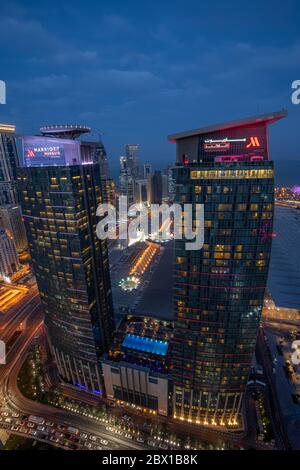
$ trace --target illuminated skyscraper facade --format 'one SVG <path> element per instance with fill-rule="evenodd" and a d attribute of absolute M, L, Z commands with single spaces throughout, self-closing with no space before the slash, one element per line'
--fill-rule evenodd
<path fill-rule="evenodd" d="M 125 147 L 125 152 L 127 161 L 127 165 L 128 169 L 130 169 L 131 174 L 133 177 L 135 179 L 139 177 L 139 157 L 140 145 L 138 144 L 126 144 Z"/>
<path fill-rule="evenodd" d="M 18 253 L 24 252 L 28 247 L 25 229 L 20 207 L 19 205 L 11 204 L 6 204 L 4 205 L 0 205 L 0 227 L 4 228 L 7 232 L 13 239 Z"/>
<path fill-rule="evenodd" d="M 0 227 L 0 280 L 4 280 L 5 282 L 9 282 L 10 277 L 17 271 L 19 270 L 20 266 L 14 241 L 4 229 Z"/>
<path fill-rule="evenodd" d="M 175 201 L 182 204 L 204 204 L 204 247 L 200 250 L 186 251 L 184 239 L 175 241 L 174 291 L 175 325 L 172 356 L 173 394 L 173 411 L 176 418 L 203 424 L 238 427 L 242 425 L 242 402 L 256 341 L 267 279 L 272 239 L 274 192 L 274 179 L 273 162 L 269 160 L 267 126 L 285 116 L 285 111 L 182 133 L 170 137 L 177 145 L 177 161 L 174 173 L 176 189 Z"/>
<path fill-rule="evenodd" d="M 0 205 L 5 204 L 17 204 L 18 200 L 16 176 L 18 161 L 16 141 L 14 133 L 15 131 L 15 126 L 4 124 L 0 124 Z"/>
<path fill-rule="evenodd" d="M 23 167 L 19 169 L 18 178 L 19 190 L 32 262 L 45 314 L 45 324 L 50 344 L 62 381 L 98 395 L 102 393 L 102 382 L 100 364 L 100 356 L 109 349 L 114 327 L 111 289 L 106 241 L 100 241 L 96 235 L 96 209 L 102 200 L 99 162 L 93 162 L 93 147 L 88 151 L 86 142 L 83 149 L 79 141 L 47 137 L 24 137 L 23 142 Z"/>

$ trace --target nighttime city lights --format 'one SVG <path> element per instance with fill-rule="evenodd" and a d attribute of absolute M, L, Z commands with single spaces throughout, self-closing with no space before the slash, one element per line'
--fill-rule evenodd
<path fill-rule="evenodd" d="M 245 460 L 266 465 L 273 457 L 283 465 L 300 449 L 300 31 L 295 12 L 300 10 L 296 0 L 207 2 L 172 0 L 147 2 L 110 0 L 44 2 L 17 0 L 1 5 L 0 30 L 0 463 L 4 469 L 15 463 L 29 468 L 43 456 L 60 465 L 121 465 L 131 469 L 143 465 L 231 465 Z"/>

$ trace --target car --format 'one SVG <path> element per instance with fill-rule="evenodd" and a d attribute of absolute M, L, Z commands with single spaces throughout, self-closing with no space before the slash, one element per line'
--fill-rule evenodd
<path fill-rule="evenodd" d="M 108 441 L 104 439 L 100 439 L 100 443 L 106 446 L 108 445 Z"/>
<path fill-rule="evenodd" d="M 168 446 L 162 443 L 160 443 L 159 446 L 159 448 L 166 450 L 168 449 Z"/>
<path fill-rule="evenodd" d="M 51 436 L 50 439 L 51 443 L 52 442 L 58 443 L 59 441 L 59 439 L 54 436 Z"/>
<path fill-rule="evenodd" d="M 3 412 L 2 411 L 1 416 L 5 417 L 9 416 L 8 412 Z"/>
<path fill-rule="evenodd" d="M 137 440 L 137 442 L 144 443 L 145 441 L 142 437 L 138 437 Z"/>
<path fill-rule="evenodd" d="M 125 437 L 128 439 L 133 439 L 132 435 L 128 434 L 127 432 L 125 435 Z"/>
<path fill-rule="evenodd" d="M 11 423 L 11 418 L 5 418 L 4 422 L 7 423 Z"/>
<path fill-rule="evenodd" d="M 120 430 L 115 430 L 115 433 L 121 436 L 122 434 L 123 436 L 123 432 Z"/>
<path fill-rule="evenodd" d="M 35 424 L 31 422 L 28 422 L 27 425 L 29 428 L 34 428 Z"/>
<path fill-rule="evenodd" d="M 46 427 L 47 426 L 53 427 L 54 425 L 55 424 L 51 421 L 46 421 L 45 425 L 46 423 Z"/>
<path fill-rule="evenodd" d="M 37 433 L 37 431 L 33 429 L 30 429 L 29 432 L 30 435 L 34 435 L 34 437 Z"/>
<path fill-rule="evenodd" d="M 15 432 L 19 431 L 19 427 L 14 425 L 12 426 L 11 427 L 11 431 L 17 431 Z"/>
<path fill-rule="evenodd" d="M 20 416 L 19 413 L 15 412 L 13 414 L 12 412 L 12 417 L 17 418 Z"/>
<path fill-rule="evenodd" d="M 123 421 L 124 420 L 127 421 L 131 421 L 132 419 L 129 415 L 125 414 L 122 416 Z"/>
<path fill-rule="evenodd" d="M 97 439 L 98 438 L 94 435 L 90 435 L 89 440 L 90 438 L 90 440 L 95 442 Z"/>
<path fill-rule="evenodd" d="M 153 441 L 148 441 L 147 444 L 153 447 L 156 447 L 157 444 Z"/>
<path fill-rule="evenodd" d="M 18 430 L 22 433 L 23 433 L 27 434 L 28 430 L 27 428 L 23 427 L 22 427 Z"/>
<path fill-rule="evenodd" d="M 45 426 L 39 425 L 38 427 L 37 425 L 37 430 L 40 431 L 45 431 Z"/>
<path fill-rule="evenodd" d="M 64 434 L 59 432 L 55 432 L 54 436 L 55 434 L 55 437 L 59 438 L 64 437 Z"/>
<path fill-rule="evenodd" d="M 104 449 L 100 446 L 96 446 L 96 450 L 100 450 L 100 451 Z"/>
<path fill-rule="evenodd" d="M 66 428 L 66 426 L 61 424 L 60 423 L 57 427 L 58 430 L 65 430 Z"/>
<path fill-rule="evenodd" d="M 89 442 L 85 442 L 84 446 L 90 449 L 92 448 L 92 444 Z"/>
<path fill-rule="evenodd" d="M 80 438 L 85 439 L 89 438 L 87 437 L 89 436 L 85 433 L 83 431 L 80 435 Z"/>

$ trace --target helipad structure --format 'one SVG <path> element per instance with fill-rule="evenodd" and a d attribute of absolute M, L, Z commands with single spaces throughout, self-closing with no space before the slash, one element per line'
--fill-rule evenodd
<path fill-rule="evenodd" d="M 80 135 L 91 132 L 91 128 L 87 127 L 88 126 L 74 125 L 51 125 L 40 128 L 40 130 L 41 134 L 48 137 L 57 137 L 67 139 L 75 139 L 79 137 Z"/>

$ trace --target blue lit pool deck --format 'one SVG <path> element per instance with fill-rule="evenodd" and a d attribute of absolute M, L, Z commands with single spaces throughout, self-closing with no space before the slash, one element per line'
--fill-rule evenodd
<path fill-rule="evenodd" d="M 168 343 L 164 341 L 143 337 L 136 335 L 128 334 L 124 339 L 122 345 L 124 347 L 137 350 L 142 351 L 153 354 L 164 356 L 167 354 L 168 347 Z"/>

